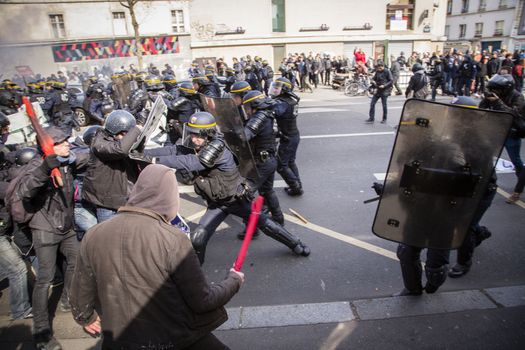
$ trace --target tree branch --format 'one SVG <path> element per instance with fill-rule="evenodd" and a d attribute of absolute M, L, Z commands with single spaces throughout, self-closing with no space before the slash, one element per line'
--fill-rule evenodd
<path fill-rule="evenodd" d="M 129 9 L 129 5 L 126 5 L 122 2 L 124 1 L 119 1 L 120 5 L 124 7 Z"/>

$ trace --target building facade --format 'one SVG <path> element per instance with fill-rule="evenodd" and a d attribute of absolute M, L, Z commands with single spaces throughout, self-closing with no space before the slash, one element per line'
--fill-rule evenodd
<path fill-rule="evenodd" d="M 61 70 L 93 71 L 94 67 L 100 68 L 106 64 L 114 68 L 122 65 L 137 64 L 136 54 L 133 47 L 134 41 L 134 31 L 129 10 L 121 5 L 119 1 L 83 0 L 0 0 L 0 72 L 8 76 L 18 72 L 28 70 L 46 75 Z M 155 63 L 160 69 L 165 62 L 171 64 L 178 73 L 184 74 L 192 58 L 190 46 L 188 1 L 161 1 L 149 0 L 138 2 L 134 8 L 139 26 L 145 66 L 150 63 Z"/>
<path fill-rule="evenodd" d="M 353 57 L 354 48 L 362 48 L 368 57 L 376 58 L 383 57 L 385 53 L 397 56 L 402 50 L 408 55 L 411 51 L 430 52 L 441 50 L 445 41 L 444 28 L 446 17 L 446 0 L 372 0 L 368 1 L 346 0 L 305 1 L 301 0 L 231 0 L 226 2 L 220 1 L 194 0 L 190 2 L 191 25 L 191 45 L 194 57 L 222 57 L 229 63 L 234 56 L 238 58 L 247 54 L 261 56 L 277 66 L 283 57 L 292 53 L 326 52 L 336 56 L 343 55 Z"/>
<path fill-rule="evenodd" d="M 145 65 L 155 63 L 160 69 L 164 63 L 172 64 L 179 76 L 184 76 L 191 60 L 202 58 L 223 58 L 229 63 L 234 56 L 239 58 L 248 54 L 265 58 L 277 67 L 282 58 L 292 53 L 327 53 L 338 56 L 353 57 L 354 48 L 360 48 L 370 57 L 376 59 L 391 55 L 397 56 L 402 50 L 408 55 L 411 51 L 430 52 L 441 50 L 445 40 L 446 0 L 328 0 L 321 2 L 308 2 L 301 0 L 236 0 L 224 1 L 202 0 L 140 0 L 134 8 L 139 25 Z M 107 65 L 114 67 L 137 62 L 134 50 L 134 33 L 129 10 L 120 4 L 128 1 L 106 0 L 0 0 L 0 72 L 8 76 L 17 73 L 31 71 L 47 75 L 61 69 L 87 71 Z"/>
<path fill-rule="evenodd" d="M 476 51 L 485 50 L 499 50 L 504 49 L 512 51 L 516 49 L 520 49 L 525 48 L 525 25 L 523 22 L 523 7 L 525 2 L 522 0 L 447 0 L 447 20 L 445 30 L 447 38 L 447 42 L 446 47 L 452 47 L 468 49 Z"/>

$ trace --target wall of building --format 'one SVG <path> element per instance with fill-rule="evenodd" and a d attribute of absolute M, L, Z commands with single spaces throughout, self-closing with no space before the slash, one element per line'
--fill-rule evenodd
<path fill-rule="evenodd" d="M 508 48 L 512 49 L 510 37 L 513 29 L 517 0 L 507 0 L 507 6 L 504 10 L 499 8 L 499 1 L 486 1 L 486 7 L 484 11 L 479 12 L 479 0 L 473 0 L 469 1 L 468 13 L 461 13 L 462 0 L 454 0 L 451 15 L 448 15 L 446 24 L 449 28 L 448 41 L 452 42 L 457 41 L 469 41 L 473 48 L 479 48 L 482 42 L 497 41 L 502 41 L 502 48 Z M 495 36 L 496 21 L 504 21 L 503 34 Z M 476 23 L 483 23 L 483 29 L 481 37 L 475 37 Z M 466 24 L 466 32 L 464 37 L 460 37 L 460 24 Z"/>
<path fill-rule="evenodd" d="M 301 0 L 285 0 L 285 23 L 286 33 L 272 33 L 272 0 L 234 0 L 227 2 L 212 2 L 205 0 L 193 0 L 190 5 L 192 32 L 192 48 L 194 53 L 206 52 L 211 56 L 221 57 L 222 53 L 226 51 L 224 58 L 228 61 L 230 47 L 238 57 L 239 47 L 245 47 L 246 52 L 261 49 L 266 52 L 269 45 L 285 45 L 286 53 L 305 52 L 328 52 L 338 55 L 348 54 L 344 44 L 349 43 L 368 48 L 386 40 L 393 42 L 402 41 L 418 42 L 415 46 L 429 49 L 441 46 L 440 42 L 444 40 L 444 26 L 446 19 L 446 0 L 419 0 L 415 1 L 414 30 L 404 31 L 386 31 L 386 12 L 387 4 L 395 2 L 390 0 L 372 0 L 365 2 L 338 0 L 319 2 L 305 2 Z M 219 30 L 233 30 L 240 26 L 246 31 L 242 34 L 224 35 L 214 35 Z M 330 28 L 325 31 L 301 31 L 301 28 L 318 27 L 324 24 Z M 369 30 L 343 30 L 344 27 L 363 27 L 366 22 L 373 27 Z M 247 9 L 251 16 L 238 16 L 238 8 Z M 422 13 L 428 9 L 428 18 L 423 18 Z M 424 33 L 425 27 L 430 33 Z M 262 51 L 258 56 L 265 56 Z"/>
<path fill-rule="evenodd" d="M 35 73 L 49 74 L 61 69 L 70 69 L 75 66 L 82 70 L 108 65 L 115 67 L 132 63 L 137 64 L 137 57 L 99 58 L 87 57 L 69 62 L 57 62 L 53 55 L 53 47 L 65 44 L 100 42 L 133 38 L 134 33 L 129 12 L 116 1 L 89 1 L 77 0 L 73 2 L 61 1 L 32 1 L 28 4 L 9 3 L 9 0 L 0 4 L 0 27 L 2 31 L 0 38 L 0 72 L 10 75 L 16 72 L 14 67 L 24 65 L 30 66 Z M 160 54 L 161 50 L 155 54 L 143 56 L 145 65 L 152 63 L 159 65 L 169 63 L 182 74 L 191 62 L 192 57 L 190 45 L 188 1 L 144 1 L 138 3 L 135 9 L 140 28 L 140 34 L 144 37 L 171 37 L 178 42 L 179 53 Z M 186 35 L 172 32 L 171 10 L 183 9 L 185 15 Z M 54 37 L 49 17 L 50 14 L 63 14 L 66 36 L 59 39 Z M 115 37 L 113 28 L 113 12 L 125 12 L 127 35 Z M 131 46 L 128 41 L 127 46 Z"/>

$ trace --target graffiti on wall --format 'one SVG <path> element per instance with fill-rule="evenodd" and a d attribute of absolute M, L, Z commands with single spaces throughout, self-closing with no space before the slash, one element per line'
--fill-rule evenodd
<path fill-rule="evenodd" d="M 114 40 L 105 40 L 57 45 L 52 47 L 53 54 L 55 62 L 66 62 L 101 59 L 136 56 L 134 39 L 118 39 Z M 161 36 L 159 37 L 140 38 L 140 44 L 142 48 L 143 55 L 154 55 L 180 53 L 180 48 L 177 36 Z"/>

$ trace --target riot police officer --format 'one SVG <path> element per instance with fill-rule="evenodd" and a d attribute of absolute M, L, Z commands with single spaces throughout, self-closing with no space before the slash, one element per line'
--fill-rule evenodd
<path fill-rule="evenodd" d="M 224 89 L 224 92 L 229 93 L 230 93 L 232 85 L 237 81 L 236 77 L 235 76 L 235 70 L 231 68 L 226 68 L 225 73 L 226 71 L 226 81 Z"/>
<path fill-rule="evenodd" d="M 97 119 L 102 120 L 103 118 L 103 114 L 101 110 L 105 89 L 104 85 L 100 82 L 96 76 L 89 77 L 90 84 L 86 92 L 86 96 L 89 100 L 89 110 L 90 114 L 94 115 Z"/>
<path fill-rule="evenodd" d="M 216 86 L 204 75 L 198 75 L 192 78 L 192 80 L 194 89 L 200 93 L 207 96 L 220 98 L 222 94 L 218 91 Z"/>
<path fill-rule="evenodd" d="M 273 109 L 275 118 L 277 122 L 280 134 L 280 140 L 277 155 L 278 166 L 277 171 L 289 187 L 284 188 L 288 195 L 293 196 L 303 195 L 302 184 L 299 175 L 298 169 L 295 161 L 297 149 L 300 141 L 300 134 L 297 127 L 298 103 L 300 99 L 297 95 L 293 93 L 293 85 L 287 78 L 281 77 L 271 84 L 269 91 L 269 95 L 277 102 Z"/>
<path fill-rule="evenodd" d="M 45 103 L 45 95 L 44 86 L 41 81 L 37 81 L 36 79 L 32 79 L 28 81 L 27 85 L 28 91 L 28 95 L 31 102 L 38 102 L 42 107 Z"/>
<path fill-rule="evenodd" d="M 259 79 L 254 71 L 252 65 L 248 65 L 244 67 L 245 77 L 245 81 L 249 83 L 253 91 L 254 90 L 262 91 Z"/>
<path fill-rule="evenodd" d="M 177 82 L 174 75 L 169 74 L 165 74 L 162 79 L 163 85 L 164 83 L 165 91 L 167 92 L 174 98 L 178 98 L 179 94 Z"/>
<path fill-rule="evenodd" d="M 49 116 L 53 123 L 63 129 L 67 135 L 71 135 L 73 126 L 78 132 L 80 128 L 74 117 L 74 114 L 69 103 L 71 97 L 67 90 L 65 90 L 65 84 L 58 81 L 51 81 L 52 90 L 47 93 L 45 97 L 45 102 L 42 108 Z"/>
<path fill-rule="evenodd" d="M 146 155 L 153 158 L 153 162 L 162 164 L 172 168 L 198 172 L 198 179 L 194 184 L 196 193 L 205 199 L 208 205 L 206 212 L 200 220 L 197 229 L 191 233 L 191 240 L 201 263 L 204 262 L 206 246 L 209 240 L 222 221 L 230 214 L 240 217 L 247 220 L 250 214 L 250 202 L 252 198 L 252 194 L 244 178 L 240 175 L 235 157 L 222 137 L 217 131 L 215 119 L 212 115 L 206 112 L 199 112 L 191 116 L 190 120 L 186 126 L 189 138 L 183 143 L 194 148 L 193 150 L 181 146 L 177 146 L 146 150 Z M 268 217 L 264 212 L 260 214 L 258 226 L 265 234 L 289 247 L 295 254 L 305 256 L 310 255 L 310 249 L 295 236 Z"/>
<path fill-rule="evenodd" d="M 230 91 L 230 96 L 238 107 L 242 105 L 242 100 L 245 94 L 252 90 L 252 89 L 249 83 L 243 80 L 236 82 L 232 84 Z"/>
<path fill-rule="evenodd" d="M 220 97 L 221 95 L 220 85 L 215 71 L 215 70 L 213 66 L 206 66 L 205 69 L 205 75 L 211 83 L 217 94 L 218 93 Z"/>
<path fill-rule="evenodd" d="M 193 88 L 193 84 L 190 82 L 182 82 L 179 87 L 179 97 L 173 101 L 170 108 L 172 113 L 168 113 L 167 118 L 167 131 L 170 143 L 175 144 L 182 135 L 182 126 L 189 121 L 191 115 L 203 109 L 200 100 L 198 92 Z"/>
<path fill-rule="evenodd" d="M 274 72 L 271 66 L 269 65 L 267 60 L 263 60 L 262 63 L 261 73 L 262 81 L 264 81 L 264 91 L 267 96 L 268 94 L 268 90 L 270 86 L 273 81 L 274 76 Z"/>
<path fill-rule="evenodd" d="M 272 215 L 273 220 L 284 225 L 284 217 L 276 194 L 273 187 L 275 172 L 277 170 L 276 147 L 275 137 L 273 125 L 274 119 L 272 108 L 274 107 L 274 102 L 260 91 L 252 90 L 247 93 L 243 98 L 243 106 L 248 118 L 244 128 L 246 139 L 250 142 L 256 162 L 257 170 L 259 175 L 257 179 L 249 179 L 252 187 L 256 188 L 265 199 L 265 203 L 270 211 Z"/>
<path fill-rule="evenodd" d="M 147 118 L 155 100 L 156 100 L 157 96 L 161 96 L 165 102 L 167 106 L 171 106 L 171 102 L 174 98 L 163 89 L 165 88 L 159 76 L 149 75 L 144 81 L 145 92 L 140 90 L 135 93 L 130 101 L 129 110 L 135 117 L 138 123 L 142 125 L 144 124 Z"/>

